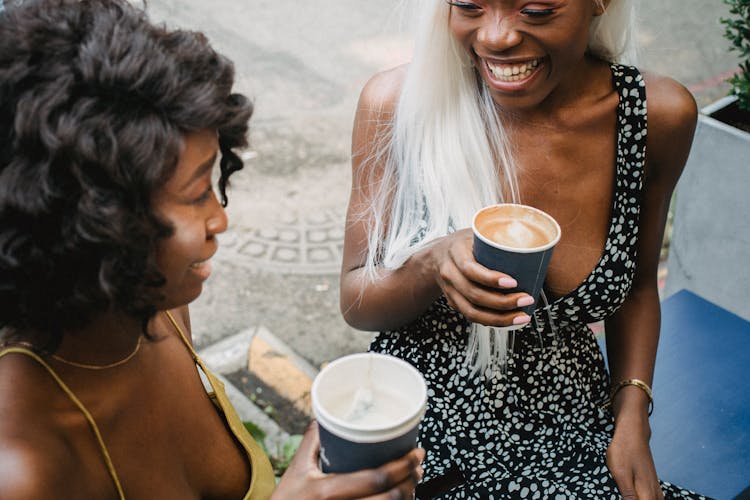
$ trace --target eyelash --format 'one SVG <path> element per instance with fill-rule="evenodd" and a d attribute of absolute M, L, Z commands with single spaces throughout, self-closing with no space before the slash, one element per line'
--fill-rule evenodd
<path fill-rule="evenodd" d="M 465 2 L 451 1 L 450 0 L 446 2 L 451 6 L 470 11 L 474 11 L 479 10 L 479 6 L 475 4 Z"/>
<path fill-rule="evenodd" d="M 552 14 L 555 12 L 554 9 L 520 9 L 521 14 L 534 18 L 544 17 Z M 470 11 L 477 11 L 481 8 L 477 5 L 472 3 L 456 1 L 452 1 L 448 0 L 447 3 L 452 6 L 465 10 Z"/>
<path fill-rule="evenodd" d="M 193 200 L 193 203 L 197 205 L 201 205 L 207 202 L 213 192 L 213 185 L 211 184 L 210 183 L 208 187 L 200 196 Z"/>
<path fill-rule="evenodd" d="M 550 15 L 554 13 L 554 9 L 521 9 L 521 13 L 530 17 L 542 17 Z"/>

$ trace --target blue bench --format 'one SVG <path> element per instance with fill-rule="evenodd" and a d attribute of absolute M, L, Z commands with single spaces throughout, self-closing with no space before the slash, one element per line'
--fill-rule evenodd
<path fill-rule="evenodd" d="M 750 499 L 750 323 L 687 290 L 683 290 L 662 301 L 662 324 L 653 385 L 655 408 L 651 420 L 652 434 L 651 445 L 659 478 L 717 499 Z"/>

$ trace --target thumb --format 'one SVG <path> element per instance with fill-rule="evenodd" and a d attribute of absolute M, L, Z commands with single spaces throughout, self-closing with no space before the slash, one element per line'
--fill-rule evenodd
<path fill-rule="evenodd" d="M 618 486 L 620 490 L 623 500 L 635 500 L 638 498 L 634 484 L 631 480 L 626 483 L 622 484 L 618 483 Z"/>
<path fill-rule="evenodd" d="M 628 470 L 622 471 L 617 470 L 615 471 L 611 471 L 613 478 L 614 478 L 623 500 L 634 500 L 638 497 L 636 493 L 635 479 L 632 472 Z"/>
<path fill-rule="evenodd" d="M 317 422 L 314 419 L 308 426 L 304 433 L 302 441 L 301 441 L 294 458 L 294 461 L 299 461 L 308 466 L 312 465 L 313 468 L 318 469 L 318 457 L 320 445 L 318 426 Z"/>

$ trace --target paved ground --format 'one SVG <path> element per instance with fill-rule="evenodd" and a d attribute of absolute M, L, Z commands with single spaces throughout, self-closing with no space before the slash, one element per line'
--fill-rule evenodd
<path fill-rule="evenodd" d="M 349 150 L 350 129 L 358 92 L 372 73 L 409 59 L 410 39 L 399 32 L 397 0 L 280 0 L 215 0 L 211 2 L 192 0 L 148 0 L 151 16 L 172 25 L 203 30 L 218 49 L 236 61 L 240 89 L 255 99 L 256 112 L 252 122 L 252 149 L 245 154 L 245 170 L 234 178 L 229 210 L 231 230 L 222 237 L 214 274 L 193 309 L 194 338 L 200 348 L 209 348 L 227 337 L 246 343 L 229 348 L 230 358 L 248 344 L 250 336 L 232 336 L 261 329 L 295 350 L 314 372 L 320 364 L 344 354 L 365 349 L 372 336 L 352 329 L 343 322 L 338 311 L 338 270 L 343 232 L 343 219 L 350 183 Z M 641 67 L 672 76 L 691 88 L 702 106 L 725 94 L 728 87 L 722 82 L 737 65 L 736 56 L 727 52 L 719 17 L 727 13 L 721 0 L 641 0 L 640 39 L 644 47 Z M 258 396 L 250 387 L 258 380 L 246 378 L 233 367 L 222 370 L 249 395 Z"/>

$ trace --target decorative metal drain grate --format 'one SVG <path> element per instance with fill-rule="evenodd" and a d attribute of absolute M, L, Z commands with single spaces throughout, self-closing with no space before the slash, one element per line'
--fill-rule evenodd
<path fill-rule="evenodd" d="M 344 215 L 341 209 L 318 209 L 310 213 L 288 212 L 278 220 L 272 220 L 268 227 L 240 231 L 229 230 L 220 236 L 220 249 L 216 257 L 225 260 L 231 260 L 234 264 L 272 272 L 298 274 L 334 274 L 339 272 L 343 248 L 344 224 Z"/>

